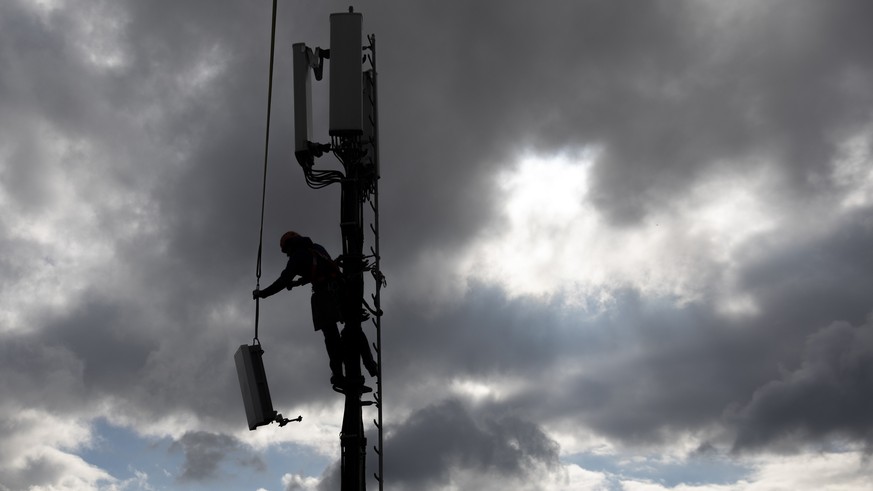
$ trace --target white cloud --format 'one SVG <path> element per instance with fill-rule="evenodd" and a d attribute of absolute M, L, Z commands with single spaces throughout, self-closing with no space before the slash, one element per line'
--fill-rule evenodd
<path fill-rule="evenodd" d="M 430 491 L 462 491 L 474 489 L 482 491 L 500 491 L 509 489 L 520 491 L 607 491 L 608 476 L 604 473 L 587 470 L 573 464 L 561 464 L 552 468 L 530 468 L 522 475 L 510 475 L 491 472 L 483 472 L 479 469 L 471 470 L 454 470 L 448 483 L 443 485 L 426 487 Z"/>
<path fill-rule="evenodd" d="M 667 490 L 684 491 L 737 491 L 744 488 L 745 483 L 738 485 L 717 485 L 706 484 L 700 485 L 694 485 L 680 484 L 674 487 L 665 487 L 661 484 L 645 481 L 626 480 L 621 482 L 622 490 L 627 491 L 663 491 Z"/>
<path fill-rule="evenodd" d="M 795 490 L 848 491 L 869 489 L 870 477 L 873 473 L 873 461 L 861 451 L 850 451 L 841 453 L 808 453 L 797 456 L 767 457 L 751 479 L 752 482 L 748 489 L 756 491 L 773 491 L 787 489 Z"/>
<path fill-rule="evenodd" d="M 156 489 L 151 486 L 148 473 L 138 470 L 133 470 L 133 476 L 127 479 L 111 483 L 107 486 L 100 488 L 100 491 L 153 491 Z"/>
<path fill-rule="evenodd" d="M 844 192 L 840 205 L 846 209 L 851 209 L 869 206 L 873 203 L 873 151 L 873 137 L 871 133 L 872 126 L 866 126 L 856 133 L 844 139 L 839 145 L 839 152 L 832 164 L 831 180 Z"/>
<path fill-rule="evenodd" d="M 68 22 L 64 22 L 64 35 L 69 41 L 69 45 L 77 56 L 92 66 L 101 69 L 121 69 L 128 65 L 130 60 L 124 49 L 124 31 L 128 20 L 123 9 L 113 2 L 40 0 L 22 1 L 22 6 L 37 15 L 43 23 L 50 27 L 56 25 L 54 16 L 66 15 Z"/>
<path fill-rule="evenodd" d="M 598 491 L 607 489 L 607 475 L 603 473 L 587 470 L 575 464 L 570 464 L 563 467 L 567 479 L 563 482 L 555 483 L 552 489 L 556 490 L 581 490 Z"/>
<path fill-rule="evenodd" d="M 18 204 L 10 195 L 13 190 L 0 187 L 0 221 L 6 238 L 15 247 L 4 252 L 18 280 L 8 285 L 0 284 L 0 330 L 19 331 L 32 329 L 32 315 L 73 306 L 86 288 L 108 284 L 116 295 L 130 289 L 131 276 L 122 263 L 115 260 L 117 243 L 156 231 L 155 207 L 140 191 L 119 187 L 108 170 L 111 160 L 99 144 L 83 139 L 68 137 L 46 123 L 38 122 L 32 127 L 40 141 L 39 188 L 32 192 L 30 198 L 43 201 L 35 206 Z M 9 162 L 8 168 L 32 165 L 26 161 Z M 151 248 L 160 248 L 160 243 L 153 243 Z"/>
<path fill-rule="evenodd" d="M 50 14 L 60 9 L 63 3 L 61 0 L 24 0 L 19 3 L 25 8 L 31 9 L 44 18 Z"/>
<path fill-rule="evenodd" d="M 791 456 L 763 456 L 750 459 L 749 463 L 757 469 L 745 479 L 730 484 L 695 484 L 681 483 L 674 486 L 668 486 L 654 481 L 626 479 L 621 481 L 622 489 L 626 491 L 779 491 L 787 490 L 798 491 L 861 491 L 869 489 L 869 477 L 873 471 L 873 462 L 861 451 L 849 451 L 837 453 L 809 453 Z"/>
<path fill-rule="evenodd" d="M 320 482 L 318 478 L 293 474 L 286 474 L 282 476 L 281 482 L 285 491 L 313 491 L 317 489 Z"/>
<path fill-rule="evenodd" d="M 104 69 L 121 69 L 129 63 L 128 55 L 123 48 L 123 32 L 127 21 L 123 16 L 123 9 L 117 7 L 110 2 L 102 3 L 90 2 L 84 5 L 78 5 L 73 8 L 79 14 L 75 19 L 74 25 L 77 32 L 72 36 L 76 41 L 76 47 L 83 58 L 96 67 Z"/>
<path fill-rule="evenodd" d="M 332 459 L 339 458 L 339 437 L 343 415 L 343 400 L 340 396 L 333 404 L 323 406 L 312 404 L 304 404 L 289 408 L 279 408 L 274 406 L 284 417 L 294 418 L 302 414 L 303 420 L 298 423 L 291 423 L 283 428 L 275 424 L 259 428 L 255 431 L 241 429 L 233 435 L 257 450 L 263 450 L 284 443 L 294 443 L 300 445 L 305 445 L 315 453 Z M 240 400 L 240 413 L 242 418 L 242 404 Z"/>
<path fill-rule="evenodd" d="M 516 394 L 522 391 L 529 381 L 515 379 L 508 377 L 494 377 L 476 379 L 470 378 L 458 378 L 454 379 L 449 383 L 448 388 L 449 392 L 456 395 L 470 400 L 475 403 L 504 401 Z"/>
<path fill-rule="evenodd" d="M 89 424 L 76 418 L 60 417 L 44 411 L 27 409 L 4 416 L 8 419 L 4 424 L 3 437 L 0 441 L 0 489 L 21 489 L 25 486 L 32 491 L 66 490 L 96 490 L 102 485 L 116 482 L 115 478 L 106 471 L 88 463 L 75 454 L 77 450 L 90 445 L 93 437 Z"/>
<path fill-rule="evenodd" d="M 550 157 L 526 156 L 497 180 L 504 205 L 501 224 L 486 231 L 471 245 L 461 269 L 463 275 L 502 285 L 512 295 L 550 296 L 562 292 L 580 293 L 592 308 L 609 299 L 615 289 L 631 287 L 646 294 L 673 297 L 682 303 L 699 299 L 713 284 L 729 291 L 739 250 L 757 237 L 775 230 L 785 218 L 771 200 L 774 178 L 763 166 L 759 173 L 745 175 L 726 173 L 703 180 L 672 201 L 652 209 L 643 223 L 631 228 L 609 224 L 590 199 L 589 175 L 597 160 L 597 150 L 589 150 L 578 154 L 563 154 Z M 725 310 L 752 312 L 755 308 L 753 300 L 731 291 L 724 299 Z"/>

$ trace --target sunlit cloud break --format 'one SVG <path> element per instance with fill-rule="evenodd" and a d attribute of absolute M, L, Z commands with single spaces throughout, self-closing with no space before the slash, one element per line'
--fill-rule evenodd
<path fill-rule="evenodd" d="M 681 303 L 697 300 L 709 294 L 713 284 L 723 289 L 722 309 L 735 313 L 755 311 L 754 301 L 731 289 L 734 269 L 740 260 L 739 253 L 748 243 L 777 230 L 786 218 L 773 201 L 773 188 L 778 184 L 765 167 L 753 174 L 722 173 L 696 184 L 688 193 L 649 211 L 643 222 L 631 228 L 610 223 L 592 202 L 591 176 L 600 152 L 594 147 L 579 152 L 542 156 L 528 153 L 508 170 L 499 174 L 495 181 L 501 206 L 501 220 L 478 237 L 462 265 L 462 274 L 470 278 L 500 285 L 511 295 L 550 296 L 569 293 L 568 300 L 593 307 L 610 299 L 616 290 L 630 288 L 647 295 L 670 297 Z"/>

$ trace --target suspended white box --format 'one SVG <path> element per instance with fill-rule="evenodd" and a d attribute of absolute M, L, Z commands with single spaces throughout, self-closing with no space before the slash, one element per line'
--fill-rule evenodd
<path fill-rule="evenodd" d="M 264 352 L 259 345 L 241 345 L 234 356 L 237 371 L 249 428 L 253 430 L 260 426 L 266 425 L 277 420 L 277 412 L 273 409 L 262 357 Z"/>

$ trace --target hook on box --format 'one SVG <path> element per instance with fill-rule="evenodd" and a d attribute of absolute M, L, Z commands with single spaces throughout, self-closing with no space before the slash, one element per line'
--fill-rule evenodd
<path fill-rule="evenodd" d="M 302 415 L 299 415 L 297 418 L 291 419 L 284 418 L 281 414 L 277 414 L 277 415 L 274 421 L 278 423 L 280 427 L 284 427 L 287 424 L 291 422 L 301 422 L 302 420 Z"/>

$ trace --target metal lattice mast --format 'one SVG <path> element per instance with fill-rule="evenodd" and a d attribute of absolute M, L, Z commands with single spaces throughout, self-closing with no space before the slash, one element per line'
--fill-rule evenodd
<path fill-rule="evenodd" d="M 379 177 L 375 53 L 375 36 L 368 36 L 368 46 L 361 47 L 362 17 L 350 8 L 349 14 L 331 14 L 331 50 L 311 49 L 302 43 L 294 44 L 295 154 L 309 186 L 318 189 L 334 183 L 341 183 L 340 224 L 343 248 L 341 265 L 345 284 L 342 308 L 345 325 L 341 334 L 346 384 L 334 388 L 345 395 L 344 414 L 340 439 L 342 491 L 363 491 L 366 487 L 366 439 L 363 426 L 362 406 L 376 404 L 378 412 L 377 427 L 378 443 L 375 449 L 379 458 L 376 479 L 383 490 L 382 350 L 381 341 L 381 289 L 387 284 L 380 268 L 379 235 L 378 184 Z M 314 143 L 311 138 L 310 75 L 314 73 L 317 81 L 322 77 L 323 60 L 329 58 L 331 62 L 330 97 L 330 144 Z M 362 395 L 373 390 L 365 386 L 361 370 L 361 350 L 370 348 L 363 341 L 362 323 L 368 317 L 376 327 L 375 351 L 377 364 L 375 401 L 361 401 Z M 364 254 L 364 202 L 369 203 L 373 213 L 373 222 L 369 225 L 374 237 L 369 256 Z M 331 151 L 343 165 L 343 170 L 314 170 L 314 160 Z M 364 271 L 369 271 L 376 282 L 372 306 L 364 299 Z M 361 49 L 369 51 L 364 59 L 371 66 L 362 72 Z"/>
<path fill-rule="evenodd" d="M 371 146 L 368 154 L 369 164 L 376 172 L 372 185 L 372 191 L 369 196 L 369 201 L 373 214 L 373 222 L 370 226 L 373 236 L 374 245 L 370 248 L 373 259 L 371 271 L 375 284 L 375 292 L 371 297 L 373 301 L 373 308 L 369 309 L 373 316 L 371 320 L 376 330 L 376 339 L 374 346 L 378 366 L 377 385 L 375 397 L 375 402 L 377 409 L 377 420 L 373 420 L 377 429 L 378 441 L 374 449 L 378 457 L 378 470 L 375 477 L 379 485 L 379 491 L 383 490 L 384 471 L 383 420 L 382 348 L 381 339 L 381 319 L 383 312 L 381 308 L 381 289 L 387 285 L 385 277 L 381 270 L 378 180 L 379 180 L 378 115 L 376 56 L 375 36 L 371 34 L 368 38 L 369 43 L 368 47 L 369 51 L 367 59 L 371 67 L 365 72 L 364 85 L 364 97 L 365 113 L 368 120 L 364 124 L 372 129 L 366 143 Z"/>

